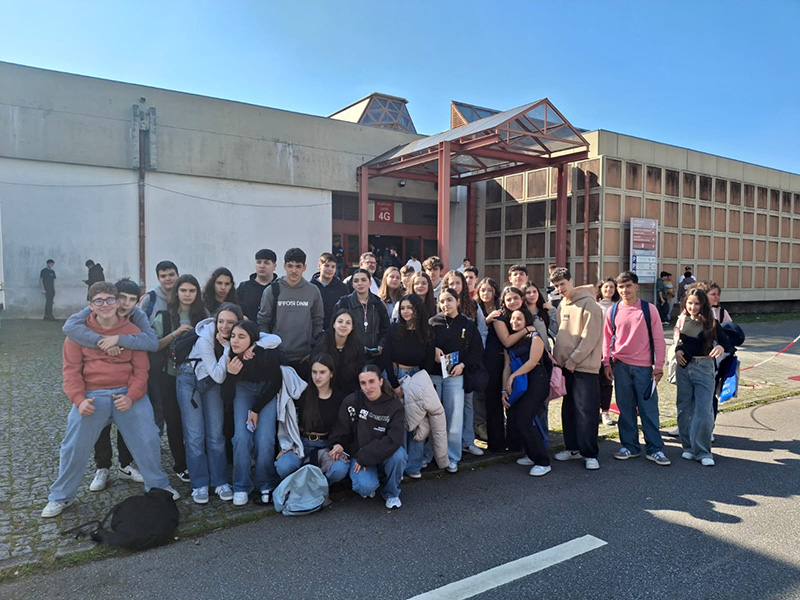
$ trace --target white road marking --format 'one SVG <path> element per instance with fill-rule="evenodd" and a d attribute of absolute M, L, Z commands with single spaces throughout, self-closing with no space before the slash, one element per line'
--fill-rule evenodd
<path fill-rule="evenodd" d="M 464 600 L 511 582 L 606 545 L 605 541 L 590 535 L 586 535 L 551 548 L 496 567 L 475 575 L 416 596 L 408 600 Z"/>

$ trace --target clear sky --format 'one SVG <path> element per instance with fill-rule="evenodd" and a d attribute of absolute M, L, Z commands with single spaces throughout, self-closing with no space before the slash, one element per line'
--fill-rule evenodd
<path fill-rule="evenodd" d="M 800 173 L 800 0 L 483 1 L 406 0 L 399 2 L 356 0 L 217 1 L 201 0 L 118 2 L 0 1 L 0 60 L 27 65 L 207 95 L 317 115 L 327 115 L 374 91 L 403 96 L 419 133 L 432 134 L 449 128 L 449 100 L 457 100 L 504 110 L 547 96 L 576 127 L 610 130 L 793 172 Z"/>

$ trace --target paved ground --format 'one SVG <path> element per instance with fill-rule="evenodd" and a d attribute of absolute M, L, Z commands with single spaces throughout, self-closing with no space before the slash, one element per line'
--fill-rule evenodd
<path fill-rule="evenodd" d="M 84 485 L 75 506 L 56 519 L 43 520 L 38 516 L 46 501 L 47 489 L 54 479 L 58 469 L 58 451 L 70 405 L 61 391 L 60 354 L 63 339 L 58 322 L 22 321 L 3 321 L 0 337 L 0 572 L 26 571 L 24 566 L 30 564 L 52 564 L 71 554 L 80 554 L 94 545 L 62 537 L 59 531 L 103 515 L 112 505 L 142 489 L 139 485 L 115 480 L 105 492 L 92 493 L 87 490 L 95 465 L 88 465 Z M 800 382 L 789 380 L 789 376 L 800 375 L 800 344 L 763 366 L 744 373 L 744 383 L 737 403 L 800 393 Z M 265 514 L 271 511 L 252 506 L 240 508 L 214 501 L 202 507 L 193 504 L 189 498 L 189 487 L 176 479 L 171 483 L 185 495 L 179 503 L 182 521 L 179 536 L 234 523 L 242 517 Z M 748 336 L 747 345 L 739 353 L 744 366 L 754 364 L 770 356 L 790 342 L 800 331 L 799 320 L 779 323 L 748 324 L 743 327 Z M 675 418 L 674 387 L 664 383 L 659 387 L 662 419 Z M 558 404 L 551 408 L 551 427 L 559 428 Z M 165 442 L 162 454 L 167 468 L 168 451 Z M 357 505 L 349 496 L 342 506 Z M 613 428 L 604 428 L 603 433 L 613 433 Z"/>
<path fill-rule="evenodd" d="M 503 462 L 404 484 L 402 509 L 388 512 L 379 500 L 341 499 L 322 512 L 301 519 L 274 516 L 145 552 L 0 582 L 0 597 L 10 600 L 181 598 L 206 599 L 251 598 L 408 599 L 471 576 L 470 592 L 489 579 L 484 572 L 589 534 L 606 545 L 535 572 L 517 571 L 517 579 L 474 596 L 486 600 L 518 600 L 522 598 L 660 600 L 688 599 L 769 600 L 800 598 L 800 514 L 796 508 L 800 491 L 800 397 L 720 415 L 717 431 L 717 466 L 709 468 L 678 458 L 678 447 L 671 441 L 666 452 L 676 459 L 671 467 L 661 467 L 643 459 L 616 462 L 610 456 L 618 445 L 612 441 L 600 443 L 600 471 L 586 471 L 579 461 L 555 464 L 552 473 L 538 480 L 527 476 L 527 468 Z M 469 595 L 438 595 L 437 599 L 459 600 Z"/>

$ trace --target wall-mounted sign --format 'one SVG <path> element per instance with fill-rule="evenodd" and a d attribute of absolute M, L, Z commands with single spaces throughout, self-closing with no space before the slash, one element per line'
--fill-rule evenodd
<path fill-rule="evenodd" d="M 630 253 L 630 270 L 637 274 L 640 283 L 655 283 L 658 275 L 658 258 L 657 254 L 658 236 L 658 221 L 653 219 L 631 218 L 630 223 L 631 232 Z"/>
<path fill-rule="evenodd" d="M 374 203 L 374 209 L 375 221 L 390 223 L 394 223 L 394 202 L 388 201 L 380 201 L 376 200 Z"/>

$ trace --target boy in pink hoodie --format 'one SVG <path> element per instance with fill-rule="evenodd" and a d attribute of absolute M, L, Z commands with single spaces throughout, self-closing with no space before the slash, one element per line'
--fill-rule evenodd
<path fill-rule="evenodd" d="M 181 497 L 169 485 L 169 481 L 161 466 L 159 437 L 150 402 L 146 394 L 149 364 L 146 352 L 124 349 L 116 356 L 110 356 L 101 349 L 82 346 L 67 338 L 63 350 L 63 389 L 73 405 L 68 417 L 67 429 L 61 445 L 59 475 L 50 489 L 49 501 L 40 516 L 47 518 L 55 517 L 74 501 L 93 447 L 103 429 L 112 421 L 116 424 L 141 472 L 146 489 L 159 488 L 170 491 L 175 499 Z M 139 329 L 126 318 L 120 318 L 117 312 L 118 290 L 109 282 L 96 282 L 89 288 L 89 304 L 91 311 L 85 325 L 93 331 L 109 336 L 141 333 Z"/>
<path fill-rule="evenodd" d="M 637 425 L 637 409 L 641 421 L 646 444 L 646 457 L 658 465 L 667 466 L 671 463 L 663 452 L 664 446 L 660 431 L 657 384 L 662 378 L 666 347 L 660 316 L 655 306 L 638 298 L 638 276 L 630 271 L 624 271 L 616 278 L 617 288 L 622 300 L 607 310 L 605 323 L 602 360 L 607 378 L 614 380 L 616 400 L 620 413 L 618 426 L 622 448 L 614 454 L 614 458 L 622 460 L 640 456 L 641 450 Z M 649 315 L 651 337 L 645 318 L 645 309 Z"/>

